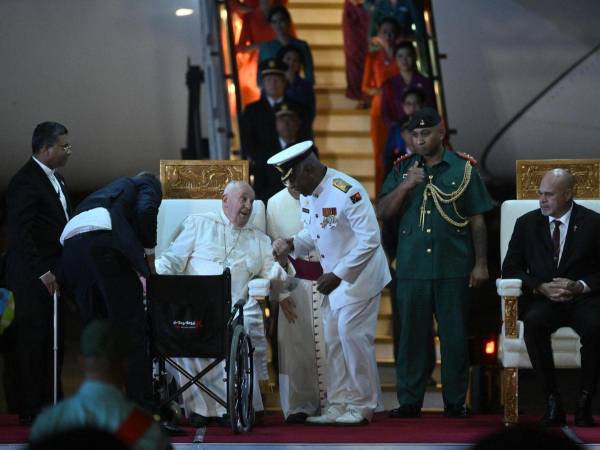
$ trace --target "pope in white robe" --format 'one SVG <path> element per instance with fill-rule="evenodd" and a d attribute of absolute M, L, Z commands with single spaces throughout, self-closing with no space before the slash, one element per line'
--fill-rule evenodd
<path fill-rule="evenodd" d="M 320 311 L 324 296 L 317 291 L 315 282 L 307 280 L 297 280 L 288 298 L 280 299 L 278 322 L 279 388 L 281 407 L 287 423 L 301 423 L 309 416 L 317 415 L 325 401 L 326 393 L 326 368 L 325 345 Z M 293 195 L 288 189 L 284 189 L 269 199 L 267 207 L 267 234 L 273 239 L 294 235 L 304 228 L 301 218 L 301 203 L 298 192 Z M 319 262 L 319 252 L 310 251 L 306 259 L 312 262 Z"/>
<path fill-rule="evenodd" d="M 283 283 L 287 278 L 286 271 L 273 259 L 270 239 L 265 233 L 248 223 L 252 210 L 255 191 L 245 182 L 232 182 L 225 188 L 223 196 L 223 210 L 219 213 L 207 213 L 191 215 L 184 220 L 177 235 L 166 251 L 157 258 L 155 263 L 158 274 L 208 275 L 222 273 L 223 268 L 229 267 L 231 272 L 231 285 L 232 305 L 240 299 L 247 299 L 244 309 L 244 326 L 255 348 L 254 357 L 254 389 L 253 400 L 255 412 L 264 410 L 257 380 L 268 379 L 267 360 L 267 345 L 261 308 L 255 299 L 248 295 L 248 284 L 252 279 L 261 278 L 271 280 L 271 284 Z M 226 409 L 194 386 L 183 393 L 184 408 L 188 417 L 193 413 L 206 417 L 219 417 L 226 413 Z M 202 378 L 203 382 L 222 398 L 226 397 L 224 362 Z M 192 374 L 198 373 L 213 360 L 208 358 L 180 358 L 178 362 Z M 180 386 L 188 381 L 180 375 L 175 374 Z"/>

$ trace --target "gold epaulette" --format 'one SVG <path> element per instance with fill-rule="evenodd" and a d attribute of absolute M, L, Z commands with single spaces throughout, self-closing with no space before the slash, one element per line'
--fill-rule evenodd
<path fill-rule="evenodd" d="M 337 178 L 333 179 L 333 186 L 345 193 L 347 193 L 352 186 L 344 180 L 340 178 Z"/>
<path fill-rule="evenodd" d="M 477 164 L 477 160 L 473 157 L 470 155 L 463 152 L 455 152 L 459 157 L 467 161 L 472 165 L 470 166 L 474 166 Z"/>

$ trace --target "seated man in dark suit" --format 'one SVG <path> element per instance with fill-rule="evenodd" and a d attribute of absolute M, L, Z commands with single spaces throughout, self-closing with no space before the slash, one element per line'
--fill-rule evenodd
<path fill-rule="evenodd" d="M 600 359 L 600 215 L 578 204 L 573 201 L 574 178 L 567 170 L 555 169 L 546 173 L 540 182 L 539 195 L 540 209 L 529 212 L 517 220 L 502 269 L 502 277 L 522 279 L 524 294 L 521 305 L 525 342 L 534 370 L 539 378 L 548 400 L 546 412 L 542 419 L 542 425 L 557 426 L 566 424 L 566 417 L 556 383 L 550 336 L 560 327 L 572 327 L 581 338 L 581 378 L 580 391 L 575 410 L 575 425 L 580 426 L 595 426 L 591 411 L 592 397 L 596 389 Z"/>
<path fill-rule="evenodd" d="M 137 176 L 120 178 L 90 195 L 80 203 L 73 217 L 66 225 L 60 238 L 64 246 L 62 267 L 66 284 L 74 292 L 84 324 L 94 319 L 104 318 L 129 331 L 133 349 L 128 364 L 126 388 L 129 398 L 143 407 L 150 408 L 152 403 L 151 374 L 151 363 L 146 351 L 145 319 L 143 303 L 143 290 L 140 276 L 147 277 L 154 268 L 154 248 L 156 244 L 157 216 L 162 197 L 160 181 L 151 173 L 143 172 Z"/>

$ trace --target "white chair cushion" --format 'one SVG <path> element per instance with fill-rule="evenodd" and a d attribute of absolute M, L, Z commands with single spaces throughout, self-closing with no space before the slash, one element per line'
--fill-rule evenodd
<path fill-rule="evenodd" d="M 572 368 L 581 366 L 580 351 L 581 346 L 579 337 L 570 327 L 564 327 L 557 330 L 552 336 L 551 342 L 555 366 L 559 368 Z M 501 333 L 498 357 L 504 367 L 532 368 L 531 363 L 526 348 L 524 340 L 524 327 L 522 321 L 518 321 L 518 338 L 508 338 L 504 337 L 504 325 Z"/>
<path fill-rule="evenodd" d="M 521 289 L 522 285 L 522 280 L 518 279 L 501 279 L 501 278 L 496 280 L 496 283 L 497 289 Z"/>
<path fill-rule="evenodd" d="M 157 256 L 163 252 L 174 238 L 177 230 L 179 226 L 189 215 L 210 212 L 219 213 L 222 209 L 222 201 L 219 199 L 164 199 L 160 205 L 157 222 L 157 243 L 156 252 Z M 266 223 L 265 204 L 260 200 L 255 200 L 253 206 L 253 212 L 248 222 L 264 232 L 266 229 Z"/>

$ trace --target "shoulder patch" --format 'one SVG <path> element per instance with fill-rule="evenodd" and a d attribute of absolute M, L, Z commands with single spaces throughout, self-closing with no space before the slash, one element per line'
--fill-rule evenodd
<path fill-rule="evenodd" d="M 337 178 L 333 179 L 333 186 L 345 193 L 349 192 L 348 191 L 352 186 L 341 178 Z"/>
<path fill-rule="evenodd" d="M 401 162 L 406 160 L 410 158 L 413 155 L 411 154 L 404 154 L 396 159 L 394 162 L 394 166 L 399 166 Z"/>
<path fill-rule="evenodd" d="M 470 155 L 463 152 L 455 152 L 457 156 L 467 161 L 473 166 L 477 164 L 477 162 L 475 158 L 474 158 Z"/>
<path fill-rule="evenodd" d="M 351 200 L 353 204 L 355 204 L 363 199 L 362 198 L 362 197 L 360 193 L 361 192 L 357 192 L 350 196 L 350 200 Z"/>

